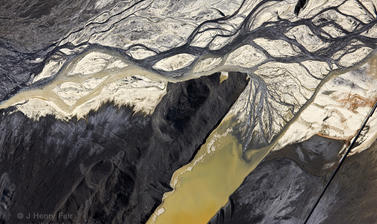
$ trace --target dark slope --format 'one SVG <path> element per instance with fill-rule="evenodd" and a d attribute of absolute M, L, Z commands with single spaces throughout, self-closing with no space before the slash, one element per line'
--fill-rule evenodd
<path fill-rule="evenodd" d="M 377 141 L 370 148 L 355 155 L 348 157 L 339 171 L 333 180 L 333 182 L 328 189 L 307 224 L 325 224 L 352 223 L 368 224 L 377 223 L 377 190 L 376 186 L 377 182 Z"/>
<path fill-rule="evenodd" d="M 96 112 L 91 112 L 85 120 L 65 122 L 56 120 L 51 115 L 36 122 L 29 119 L 19 112 L 8 115 L 3 113 L 0 119 L 0 192 L 2 196 L 0 200 L 0 209 L 3 220 L 9 220 L 5 223 L 18 223 L 27 221 L 40 222 L 46 219 L 33 214 L 54 214 L 61 221 L 79 223 L 143 223 L 160 203 L 163 193 L 170 190 L 169 184 L 171 176 L 176 169 L 189 162 L 206 137 L 222 118 L 247 84 L 246 75 L 234 72 L 224 83 L 219 84 L 219 74 L 179 83 L 168 85 L 168 91 L 151 116 L 140 114 L 133 114 L 132 109 L 125 107 L 117 108 L 109 104 L 103 106 Z M 26 220 L 29 213 L 34 219 Z"/>
<path fill-rule="evenodd" d="M 102 11 L 111 9 L 112 4 L 99 4 L 95 1 L 65 0 L 51 0 L 47 1 L 43 0 L 18 0 L 6 1 L 2 0 L 0 12 L 0 50 L 1 48 L 1 43 L 9 43 L 8 50 L 21 53 L 34 57 L 30 54 L 45 50 L 51 45 L 53 45 L 72 31 L 77 30 L 88 22 L 92 17 L 97 15 Z"/>
<path fill-rule="evenodd" d="M 281 150 L 271 153 L 255 170 L 250 173 L 241 185 L 230 197 L 229 201 L 212 219 L 209 223 L 214 224 L 302 224 L 324 186 L 329 174 L 330 174 L 339 158 L 337 154 L 342 147 L 344 143 L 340 141 L 332 140 L 317 136 L 316 135 L 304 142 L 287 146 Z"/>

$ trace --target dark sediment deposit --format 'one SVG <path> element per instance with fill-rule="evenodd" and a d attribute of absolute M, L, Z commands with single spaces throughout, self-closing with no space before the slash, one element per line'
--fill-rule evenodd
<path fill-rule="evenodd" d="M 246 75 L 239 73 L 231 73 L 228 79 L 220 84 L 219 74 L 174 84 L 170 82 L 166 94 L 151 115 L 133 112 L 132 108 L 124 106 L 117 108 L 110 103 L 103 105 L 98 111 L 89 113 L 85 119 L 65 121 L 60 121 L 51 116 L 42 117 L 37 121 L 31 120 L 20 112 L 9 113 L 3 111 L 0 121 L 1 132 L 0 137 L 0 190 L 3 196 L 0 200 L 1 219 L 3 223 L 19 223 L 31 216 L 27 221 L 38 222 L 54 220 L 76 223 L 144 223 L 153 211 L 161 202 L 163 193 L 171 190 L 169 183 L 174 171 L 190 161 L 199 147 L 227 112 L 247 84 Z"/>

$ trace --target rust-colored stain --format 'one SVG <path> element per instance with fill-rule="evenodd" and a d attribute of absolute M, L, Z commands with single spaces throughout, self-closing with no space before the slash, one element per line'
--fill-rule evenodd
<path fill-rule="evenodd" d="M 333 99 L 340 103 L 346 108 L 353 112 L 353 113 L 357 113 L 357 109 L 360 107 L 373 107 L 373 106 L 376 101 L 376 99 L 374 98 L 368 98 L 361 96 L 357 94 L 346 94 L 344 95 L 338 96 L 334 96 Z"/>
<path fill-rule="evenodd" d="M 316 132 L 316 135 L 326 138 L 335 140 L 344 141 L 345 146 L 348 147 L 350 145 L 351 141 L 354 137 L 354 135 L 350 136 L 338 137 L 332 136 L 322 132 L 318 132 L 317 134 Z M 356 134 L 358 131 L 357 129 Z"/>

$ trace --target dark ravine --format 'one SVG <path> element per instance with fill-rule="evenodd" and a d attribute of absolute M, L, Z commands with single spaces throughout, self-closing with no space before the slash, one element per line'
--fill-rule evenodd
<path fill-rule="evenodd" d="M 247 84 L 246 75 L 239 73 L 231 73 L 226 81 L 219 83 L 219 74 L 179 83 L 169 83 L 167 92 L 151 116 L 133 112 L 131 108 L 124 106 L 118 108 L 109 103 L 105 104 L 97 111 L 89 113 L 86 119 L 63 121 L 58 120 L 51 116 L 43 117 L 38 121 L 31 120 L 20 112 L 8 113 L 3 110 L 0 120 L 0 161 L 0 190 L 3 196 L 0 200 L 1 223 L 18 223 L 25 221 L 50 223 L 51 219 L 68 223 L 144 223 L 161 201 L 163 193 L 171 190 L 169 183 L 173 172 L 191 159 L 206 137 L 227 112 Z M 33 214 L 54 214 L 54 217 L 43 217 Z M 30 213 L 31 219 L 25 220 Z"/>
<path fill-rule="evenodd" d="M 295 8 L 294 12 L 295 12 L 296 15 L 298 15 L 301 10 L 305 7 L 308 1 L 309 0 L 299 0 L 296 5 Z"/>
<path fill-rule="evenodd" d="M 238 189 L 230 196 L 229 201 L 211 220 L 209 224 L 297 224 L 301 224 L 304 220 L 317 199 L 332 172 L 340 158 L 338 154 L 345 142 L 337 140 L 333 140 L 318 136 L 313 137 L 301 143 L 289 145 L 282 149 L 269 154 L 258 166 L 254 171 L 250 173 Z M 330 223 L 343 223 L 341 222 L 327 222 Z"/>

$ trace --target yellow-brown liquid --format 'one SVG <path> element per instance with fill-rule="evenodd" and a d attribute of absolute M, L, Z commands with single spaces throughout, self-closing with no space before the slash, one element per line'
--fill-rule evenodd
<path fill-rule="evenodd" d="M 237 189 L 244 179 L 268 153 L 268 149 L 262 149 L 255 152 L 250 163 L 245 162 L 241 157 L 242 148 L 238 141 L 232 134 L 232 122 L 228 118 L 209 136 L 206 142 L 200 149 L 193 161 L 175 172 L 171 181 L 174 191 L 164 194 L 164 201 L 147 223 L 166 224 L 196 224 L 207 223 L 216 212 L 227 203 L 229 195 Z M 158 215 L 159 211 L 165 211 Z"/>

